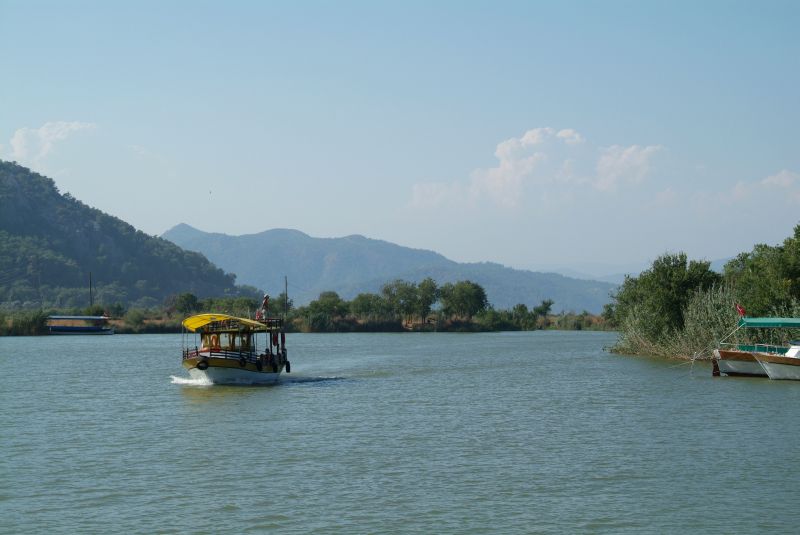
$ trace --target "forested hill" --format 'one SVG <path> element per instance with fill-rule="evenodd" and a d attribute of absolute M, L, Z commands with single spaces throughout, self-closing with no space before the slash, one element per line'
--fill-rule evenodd
<path fill-rule="evenodd" d="M 358 235 L 339 238 L 313 238 L 297 230 L 275 229 L 251 235 L 235 236 L 204 232 L 182 223 L 161 236 L 187 249 L 201 252 L 217 265 L 236 274 L 240 282 L 262 288 L 274 295 L 283 291 L 283 275 L 289 276 L 289 292 L 296 304 L 301 305 L 317 298 L 322 291 L 335 290 L 343 299 L 351 299 L 361 292 L 378 292 L 383 284 L 399 278 L 416 283 L 430 276 L 440 284 L 468 279 L 484 287 L 490 302 L 496 309 L 508 309 L 519 303 L 534 307 L 546 298 L 554 301 L 553 310 L 599 313 L 610 300 L 610 293 L 616 285 L 603 282 L 574 279 L 557 274 L 517 270 L 491 263 L 460 264 L 434 252 L 404 247 L 384 241 L 366 238 Z"/>
<path fill-rule="evenodd" d="M 234 286 L 235 276 L 222 271 L 200 254 L 183 250 L 172 242 L 145 234 L 119 219 L 87 206 L 68 194 L 60 194 L 53 181 L 15 163 L 0 161 L 0 306 L 11 308 L 40 306 L 45 307 L 85 307 L 89 305 L 88 285 L 90 271 L 96 287 L 96 303 L 111 304 L 118 303 L 145 306 L 160 304 L 168 295 L 190 291 L 198 296 L 234 295 L 241 290 Z"/>

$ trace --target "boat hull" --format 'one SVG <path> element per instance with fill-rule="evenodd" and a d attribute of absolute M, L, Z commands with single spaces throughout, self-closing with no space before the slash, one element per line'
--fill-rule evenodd
<path fill-rule="evenodd" d="M 800 380 L 800 358 L 794 357 L 788 357 L 779 355 L 756 353 L 755 357 L 766 372 L 770 379 L 777 380 Z"/>
<path fill-rule="evenodd" d="M 767 377 L 767 374 L 762 366 L 756 359 L 752 353 L 743 351 L 715 349 L 714 356 L 718 363 L 719 372 L 731 376 Z"/>
<path fill-rule="evenodd" d="M 52 335 L 111 335 L 115 334 L 114 328 L 105 328 L 101 329 L 89 328 L 84 329 L 78 328 L 60 328 L 50 327 L 48 332 Z"/>
<path fill-rule="evenodd" d="M 268 364 L 262 365 L 262 369 L 258 370 L 258 363 L 251 360 L 211 357 L 196 357 L 183 360 L 183 364 L 192 379 L 212 384 L 272 384 L 278 381 L 283 370 L 283 364 L 274 368 Z"/>

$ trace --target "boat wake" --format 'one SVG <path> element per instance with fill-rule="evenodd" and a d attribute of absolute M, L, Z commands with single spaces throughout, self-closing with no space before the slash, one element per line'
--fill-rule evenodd
<path fill-rule="evenodd" d="M 171 376 L 171 384 L 185 385 L 192 386 L 208 386 L 213 384 L 212 382 L 206 379 L 196 379 L 184 377 L 175 376 Z"/>
<path fill-rule="evenodd" d="M 333 377 L 311 377 L 295 376 L 293 377 L 280 377 L 276 383 L 266 386 L 285 385 L 294 385 L 314 383 L 325 383 L 345 380 L 345 377 L 331 376 Z M 171 375 L 171 384 L 187 386 L 211 386 L 215 384 L 205 378 L 201 379 L 196 379 L 185 377 Z M 253 385 L 253 383 L 245 382 L 228 384 Z"/>
<path fill-rule="evenodd" d="M 337 376 L 325 377 L 305 377 L 301 376 L 287 377 L 282 376 L 279 381 L 279 384 L 286 384 L 288 385 L 295 384 L 324 383 L 342 381 L 346 380 L 346 378 Z"/>

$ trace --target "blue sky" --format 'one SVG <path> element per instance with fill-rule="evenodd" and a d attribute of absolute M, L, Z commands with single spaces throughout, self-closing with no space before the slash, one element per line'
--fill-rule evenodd
<path fill-rule="evenodd" d="M 295 228 L 320 238 L 358 234 L 440 252 L 457 261 L 493 261 L 520 268 L 569 267 L 598 275 L 649 262 L 666 251 L 684 251 L 692 258 L 718 259 L 751 250 L 755 243 L 780 243 L 800 220 L 800 36 L 800 3 L 794 2 L 167 2 L 53 2 L 0 0 L 0 158 L 16 161 L 54 179 L 60 189 L 153 235 L 184 221 L 203 230 L 245 235 L 276 227 Z"/>

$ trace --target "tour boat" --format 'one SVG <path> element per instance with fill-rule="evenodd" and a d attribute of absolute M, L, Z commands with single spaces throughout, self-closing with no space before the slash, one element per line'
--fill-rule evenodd
<path fill-rule="evenodd" d="M 109 325 L 109 317 L 105 316 L 54 315 L 48 316 L 47 325 L 49 334 L 62 335 L 110 335 L 114 334 L 114 328 Z"/>
<path fill-rule="evenodd" d="M 222 314 L 206 313 L 192 316 L 183 320 L 184 333 L 183 342 L 183 365 L 193 379 L 211 383 L 267 384 L 277 382 L 283 369 L 290 374 L 290 363 L 287 359 L 283 318 L 263 318 L 259 312 L 256 320 Z"/>
<path fill-rule="evenodd" d="M 777 380 L 800 380 L 800 342 L 792 342 L 792 344 L 785 354 L 781 355 L 766 353 L 754 353 L 755 358 L 763 368 L 770 379 Z"/>
<path fill-rule="evenodd" d="M 739 319 L 736 329 L 723 339 L 714 353 L 713 363 L 715 367 L 715 372 L 733 376 L 757 376 L 764 377 L 771 376 L 763 364 L 763 361 L 773 357 L 777 359 L 783 358 L 791 348 L 787 345 L 779 345 L 763 343 L 747 344 L 735 344 L 723 342 L 742 328 L 759 329 L 800 329 L 800 318 L 743 317 Z M 800 358 L 797 363 L 800 365 Z"/>

